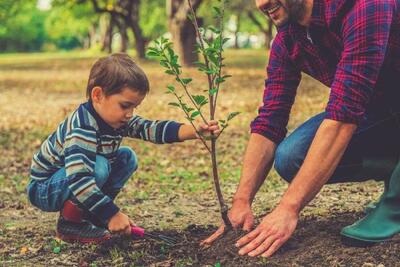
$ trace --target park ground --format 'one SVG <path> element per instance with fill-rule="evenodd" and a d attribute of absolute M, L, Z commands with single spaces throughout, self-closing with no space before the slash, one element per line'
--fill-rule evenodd
<path fill-rule="evenodd" d="M 220 251 L 215 248 L 203 249 L 198 246 L 198 242 L 216 229 L 219 222 L 219 211 L 213 186 L 208 155 L 200 142 L 190 141 L 173 145 L 156 145 L 137 140 L 125 140 L 123 144 L 133 148 L 139 157 L 139 169 L 115 202 L 137 223 L 150 231 L 160 232 L 177 238 L 179 242 L 175 247 L 149 240 L 135 240 L 125 237 L 115 237 L 104 245 L 81 245 L 64 243 L 54 239 L 56 221 L 58 214 L 42 212 L 30 205 L 26 197 L 25 188 L 29 180 L 29 169 L 31 158 L 42 142 L 66 115 L 85 100 L 85 88 L 90 67 L 99 55 L 72 52 L 49 54 L 7 54 L 0 57 L 0 265 L 7 266 L 344 266 L 385 267 L 400 266 L 400 238 L 383 244 L 365 248 L 353 248 L 342 244 L 339 234 L 341 227 L 350 224 L 362 216 L 363 208 L 370 202 L 377 199 L 382 190 L 382 184 L 374 181 L 357 184 L 328 185 L 303 211 L 295 234 L 279 252 L 270 259 L 237 257 L 234 250 L 227 247 Z M 267 50 L 228 50 L 226 54 L 227 73 L 234 76 L 224 85 L 220 95 L 217 117 L 222 118 L 232 111 L 241 111 L 218 141 L 218 157 L 223 191 L 229 203 L 238 183 L 243 154 L 249 135 L 249 124 L 256 115 L 257 107 L 261 104 L 267 58 Z M 171 95 L 165 94 L 167 84 L 173 82 L 156 62 L 139 62 L 148 75 L 151 83 L 151 92 L 137 111 L 140 115 L 152 119 L 173 119 L 184 122 L 183 113 L 166 104 L 173 100 Z M 304 74 L 289 124 L 289 132 L 309 117 L 323 110 L 329 93 L 329 89 Z M 273 171 L 258 194 L 253 205 L 254 212 L 259 218 L 274 207 L 287 186 Z M 205 80 L 194 67 L 185 71 L 186 76 L 194 78 L 193 88 L 201 90 Z"/>

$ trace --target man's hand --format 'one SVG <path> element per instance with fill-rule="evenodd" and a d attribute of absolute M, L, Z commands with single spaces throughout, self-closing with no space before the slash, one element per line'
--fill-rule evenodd
<path fill-rule="evenodd" d="M 133 225 L 133 223 L 129 218 L 128 216 L 121 212 L 117 212 L 110 220 L 108 226 L 109 231 L 112 233 L 117 233 L 122 234 L 131 235 L 131 225 Z"/>
<path fill-rule="evenodd" d="M 292 235 L 297 225 L 299 214 L 295 211 L 278 206 L 270 214 L 266 215 L 260 224 L 251 232 L 237 241 L 236 246 L 242 248 L 238 251 L 240 255 L 258 256 L 269 257 L 283 245 Z"/>
<path fill-rule="evenodd" d="M 250 205 L 247 201 L 237 200 L 233 202 L 232 207 L 228 213 L 229 219 L 234 229 L 241 228 L 245 231 L 250 231 L 254 224 L 254 217 Z M 225 225 L 223 223 L 214 234 L 209 237 L 201 242 L 201 245 L 208 245 L 212 244 L 215 240 L 223 234 L 225 229 Z"/>

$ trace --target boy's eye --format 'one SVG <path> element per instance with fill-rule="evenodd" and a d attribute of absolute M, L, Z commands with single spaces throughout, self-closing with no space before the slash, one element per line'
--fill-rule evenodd
<path fill-rule="evenodd" d="M 130 105 L 124 104 L 120 104 L 120 107 L 123 109 L 127 109 L 131 106 Z"/>

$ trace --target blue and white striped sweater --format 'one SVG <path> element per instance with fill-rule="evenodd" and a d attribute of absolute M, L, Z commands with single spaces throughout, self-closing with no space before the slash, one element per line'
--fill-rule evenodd
<path fill-rule="evenodd" d="M 87 102 L 80 105 L 78 109 L 71 113 L 43 143 L 40 149 L 33 157 L 31 168 L 31 178 L 39 182 L 48 179 L 58 170 L 64 166 L 66 170 L 66 177 L 69 181 L 69 187 L 76 199 L 106 225 L 109 220 L 119 209 L 108 196 L 104 194 L 97 186 L 95 182 L 94 174 L 96 159 L 96 155 L 101 155 L 108 159 L 112 164 L 115 159 L 116 153 L 121 143 L 123 137 L 129 137 L 141 139 L 159 144 L 179 142 L 178 133 L 180 124 L 173 121 L 154 121 L 146 120 L 138 116 L 133 117 L 126 126 L 118 129 L 114 129 L 106 123 L 95 111 L 91 102 Z"/>

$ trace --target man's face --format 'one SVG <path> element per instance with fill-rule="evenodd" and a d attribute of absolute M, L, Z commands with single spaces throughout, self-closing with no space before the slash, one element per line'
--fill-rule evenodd
<path fill-rule="evenodd" d="M 256 0 L 256 5 L 265 15 L 269 16 L 274 24 L 279 27 L 285 24 L 290 21 L 298 22 L 304 18 L 306 8 L 305 3 L 306 0 Z"/>

